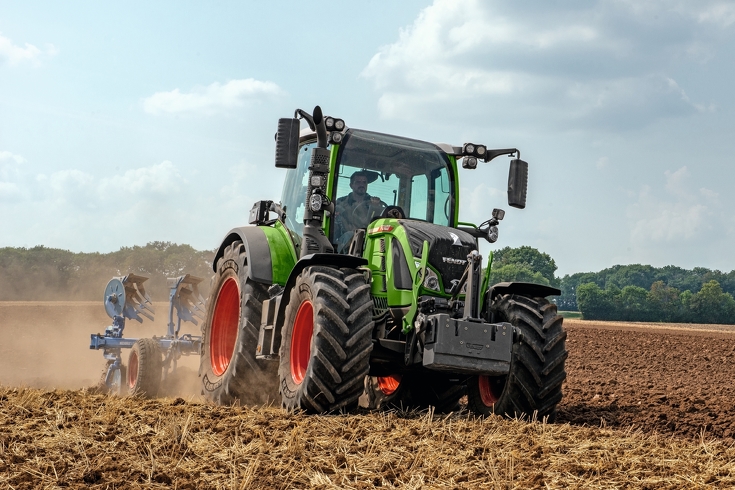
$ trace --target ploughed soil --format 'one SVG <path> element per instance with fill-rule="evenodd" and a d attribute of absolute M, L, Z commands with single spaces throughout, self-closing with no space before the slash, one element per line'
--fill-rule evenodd
<path fill-rule="evenodd" d="M 566 366 L 568 374 L 558 420 L 569 424 L 627 428 L 631 426 L 650 432 L 695 438 L 704 433 L 705 437 L 721 438 L 731 443 L 735 442 L 735 326 L 635 324 L 565 320 L 569 355 Z"/>
<path fill-rule="evenodd" d="M 565 320 L 569 355 L 566 366 L 568 375 L 556 424 L 476 418 L 464 412 L 448 416 L 420 413 L 363 413 L 347 416 L 307 416 L 287 413 L 277 408 L 215 407 L 203 402 L 198 395 L 197 358 L 183 359 L 177 386 L 170 386 L 166 398 L 151 401 L 110 397 L 82 389 L 96 386 L 105 363 L 101 352 L 89 350 L 89 333 L 102 332 L 109 322 L 101 303 L 0 303 L 0 485 L 18 488 L 93 487 L 102 488 L 155 487 L 200 488 L 336 488 L 408 487 L 489 488 L 575 487 L 700 488 L 735 486 L 735 326 L 640 324 Z M 148 337 L 166 333 L 166 305 L 158 303 L 155 323 L 129 323 L 125 336 Z M 198 334 L 198 327 L 188 326 L 187 333 Z"/>

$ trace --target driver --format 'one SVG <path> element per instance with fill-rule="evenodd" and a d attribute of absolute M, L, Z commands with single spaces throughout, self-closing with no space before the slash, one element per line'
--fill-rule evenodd
<path fill-rule="evenodd" d="M 341 238 L 345 234 L 353 235 L 354 230 L 367 227 L 370 222 L 381 214 L 387 205 L 378 198 L 370 196 L 367 192 L 367 186 L 378 178 L 378 174 L 372 171 L 362 170 L 353 173 L 350 177 L 350 187 L 352 191 L 348 195 L 338 198 L 335 203 L 335 212 L 336 236 Z"/>

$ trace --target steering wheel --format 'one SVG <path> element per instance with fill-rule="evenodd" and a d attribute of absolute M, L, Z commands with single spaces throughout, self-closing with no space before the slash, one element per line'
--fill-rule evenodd
<path fill-rule="evenodd" d="M 449 203 L 450 205 L 451 196 L 448 196 L 445 202 L 444 207 L 444 211 L 445 217 L 449 220 L 451 220 L 449 213 L 450 209 Z"/>
<path fill-rule="evenodd" d="M 382 218 L 406 219 L 405 213 L 400 206 L 389 205 L 385 207 L 385 208 L 380 216 Z"/>
<path fill-rule="evenodd" d="M 386 207 L 382 201 L 368 203 L 367 208 L 362 204 L 357 205 L 352 209 L 350 221 L 354 224 L 360 224 L 360 226 L 356 226 L 356 228 L 364 228 L 377 217 L 381 215 Z"/>

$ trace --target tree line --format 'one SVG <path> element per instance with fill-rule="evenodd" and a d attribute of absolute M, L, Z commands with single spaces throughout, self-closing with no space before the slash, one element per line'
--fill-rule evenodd
<path fill-rule="evenodd" d="M 181 245 L 169 242 L 155 241 L 142 246 L 124 247 L 117 251 L 108 253 L 76 253 L 64 250 L 39 246 L 28 248 L 0 248 L 0 301 L 27 301 L 102 300 L 104 289 L 108 281 L 115 276 L 122 276 L 132 273 L 150 278 L 144 284 L 153 301 L 168 301 L 167 277 L 175 277 L 188 273 L 204 279 L 199 286 L 203 294 L 207 293 L 212 272 L 211 263 L 214 257 L 214 251 L 198 251 L 188 245 Z"/>
<path fill-rule="evenodd" d="M 516 248 L 508 247 L 495 251 L 490 278 L 491 284 L 506 281 L 522 281 L 548 285 L 559 288 L 563 294 L 554 300 L 561 311 L 580 311 L 585 319 L 633 321 L 659 321 L 666 322 L 735 324 L 735 270 L 728 273 L 700 267 L 689 270 L 675 266 L 657 267 L 638 264 L 613 266 L 598 272 L 588 272 L 566 275 L 560 278 L 555 275 L 557 267 L 552 257 L 531 247 L 524 246 Z"/>
<path fill-rule="evenodd" d="M 560 310 L 580 311 L 586 319 L 710 323 L 735 323 L 735 270 L 728 273 L 699 267 L 689 270 L 674 266 L 657 268 L 649 265 L 617 265 L 598 272 L 586 272 L 556 277 L 557 265 L 552 257 L 532 247 L 524 246 L 515 248 L 507 247 L 495 251 L 489 284 L 507 281 L 533 282 L 559 288 L 563 294 L 555 299 Z M 154 301 L 168 301 L 166 278 L 189 273 L 204 279 L 199 288 L 206 297 L 214 251 L 198 251 L 188 245 L 157 241 L 142 246 L 125 247 L 110 253 L 78 253 L 41 246 L 30 248 L 0 248 L 0 301 L 57 300 L 101 300 L 105 286 L 112 277 L 133 273 L 149 277 L 145 287 Z"/>

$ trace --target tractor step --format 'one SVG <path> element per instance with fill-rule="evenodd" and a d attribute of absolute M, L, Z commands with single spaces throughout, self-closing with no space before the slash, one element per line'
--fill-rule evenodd
<path fill-rule="evenodd" d="M 275 335 L 276 331 L 275 326 L 277 318 L 276 318 L 283 295 L 279 294 L 273 298 L 266 300 L 262 303 L 262 310 L 261 323 L 259 331 L 258 340 L 256 351 L 256 359 L 263 360 L 268 360 L 277 359 L 279 345 L 275 345 Z"/>
<path fill-rule="evenodd" d="M 423 366 L 430 369 L 470 374 L 502 375 L 509 373 L 514 334 L 513 326 L 509 323 L 488 323 L 451 318 L 448 314 L 434 314 L 426 317 L 426 325 L 425 344 L 423 356 Z"/>

